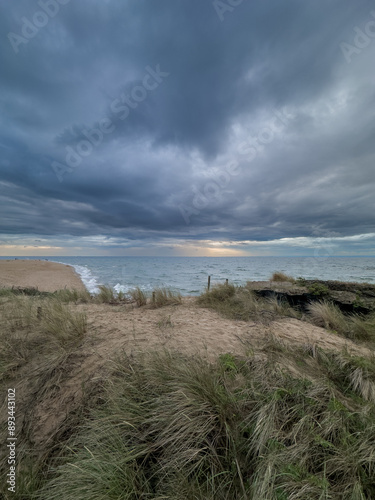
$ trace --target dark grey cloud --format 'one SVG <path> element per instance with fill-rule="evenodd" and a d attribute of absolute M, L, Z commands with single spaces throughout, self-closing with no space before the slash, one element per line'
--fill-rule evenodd
<path fill-rule="evenodd" d="M 163 0 L 95 1 L 20 1 L 0 6 L 0 89 L 1 116 L 0 125 L 0 231 L 13 239 L 29 238 L 89 238 L 97 236 L 116 239 L 115 246 L 133 240 L 149 242 L 180 240 L 267 241 L 276 239 L 326 236 L 340 238 L 372 233 L 374 226 L 374 120 L 375 76 L 372 70 L 375 40 L 370 31 L 359 50 L 355 45 L 356 28 L 363 30 L 372 18 L 373 3 L 342 1 L 303 3 L 297 0 L 253 2 L 245 0 L 219 16 L 214 1 Z M 349 64 L 340 45 L 344 42 L 356 47 Z M 363 244 L 373 253 L 373 240 L 365 239 Z M 33 37 L 24 38 L 33 29 Z"/>

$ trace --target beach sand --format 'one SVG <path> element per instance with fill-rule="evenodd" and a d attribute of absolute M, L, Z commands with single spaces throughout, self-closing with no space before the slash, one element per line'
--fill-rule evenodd
<path fill-rule="evenodd" d="M 5 260 L 0 260 L 0 288 L 19 287 L 25 288 L 28 287 L 37 287 L 40 291 L 53 292 L 57 290 L 66 288 L 80 290 L 86 290 L 79 276 L 75 271 L 73 267 L 63 264 L 56 263 L 43 260 L 13 260 L 7 259 Z"/>

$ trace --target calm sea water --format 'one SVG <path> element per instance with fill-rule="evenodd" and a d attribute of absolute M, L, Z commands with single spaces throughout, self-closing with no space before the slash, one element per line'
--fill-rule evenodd
<path fill-rule="evenodd" d="M 122 291 L 126 293 L 130 289 L 138 286 L 145 291 L 149 291 L 157 287 L 167 287 L 180 292 L 183 295 L 196 295 L 202 292 L 207 283 L 208 274 L 211 276 L 211 283 L 229 281 L 237 285 L 242 285 L 251 280 L 268 280 L 274 271 L 281 271 L 296 277 L 302 276 L 307 279 L 326 279 L 375 283 L 375 257 L 192 257 L 41 257 L 39 258 L 72 265 L 80 275 L 88 290 L 93 293 L 98 291 L 98 285 L 103 284 L 112 286 L 117 292 Z M 32 260 L 36 257 L 24 257 Z"/>

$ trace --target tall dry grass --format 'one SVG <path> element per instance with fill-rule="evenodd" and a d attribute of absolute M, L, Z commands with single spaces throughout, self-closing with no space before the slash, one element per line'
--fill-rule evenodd
<path fill-rule="evenodd" d="M 277 271 L 273 273 L 270 279 L 271 281 L 280 282 L 288 282 L 295 283 L 296 280 L 291 276 L 279 271 Z"/>
<path fill-rule="evenodd" d="M 375 315 L 371 314 L 367 316 L 360 316 L 356 314 L 345 315 L 336 305 L 331 302 L 325 300 L 312 303 L 308 306 L 309 315 L 310 319 L 315 325 L 320 326 L 333 331 L 352 340 L 366 343 L 371 346 L 375 345 Z"/>
<path fill-rule="evenodd" d="M 147 296 L 145 292 L 139 287 L 137 287 L 129 292 L 132 299 L 136 303 L 138 307 L 141 307 L 147 304 Z"/>
<path fill-rule="evenodd" d="M 182 298 L 180 294 L 169 289 L 165 288 L 155 288 L 152 293 L 152 298 L 151 307 L 157 308 L 166 306 L 171 305 L 177 305 L 182 302 Z"/>
<path fill-rule="evenodd" d="M 115 302 L 116 300 L 115 296 L 114 291 L 110 286 L 103 285 L 99 285 L 99 292 L 95 297 L 96 301 L 100 303 L 108 303 Z"/>
<path fill-rule="evenodd" d="M 227 318 L 243 320 L 247 321 L 251 319 L 261 321 L 267 321 L 282 316 L 297 317 L 301 316 L 300 312 L 290 307 L 287 303 L 279 301 L 275 298 L 265 298 L 257 297 L 255 293 L 247 288 L 237 287 L 233 285 L 220 284 L 214 286 L 210 291 L 206 291 L 197 298 L 197 303 L 202 307 L 208 307 L 215 310 Z"/>
<path fill-rule="evenodd" d="M 314 346 L 290 347 L 270 337 L 262 348 L 249 346 L 241 357 L 226 353 L 210 364 L 200 356 L 188 357 L 178 353 L 162 352 L 129 357 L 124 354 L 113 366 L 113 374 L 107 380 L 104 393 L 97 399 L 91 385 L 84 386 L 82 402 L 65 420 L 42 449 L 36 449 L 31 439 L 36 407 L 49 398 L 69 374 L 71 358 L 84 337 L 87 326 L 76 304 L 59 301 L 55 297 L 19 296 L 4 293 L 0 298 L 0 387 L 2 391 L 17 380 L 28 385 L 20 400 L 17 417 L 20 423 L 18 446 L 17 493 L 9 497 L 16 500 L 35 499 L 44 500 L 139 499 L 202 500 L 255 499 L 260 500 L 309 499 L 375 499 L 375 359 L 351 356 L 347 353 L 326 352 Z M 224 285 L 204 294 L 197 299 L 204 306 L 239 318 L 284 314 L 283 304 L 258 298 L 248 290 Z M 159 329 L 173 328 L 170 317 L 160 317 Z M 4 477 L 7 467 L 2 451 L 0 469 Z M 6 499 L 8 494 L 5 482 L 0 485 L 0 494 Z M 3 429 L 0 436 L 2 443 L 7 439 Z"/>
<path fill-rule="evenodd" d="M 27 297 L 10 294 L 1 296 L 0 307 L 0 376 L 6 377 L 8 372 L 22 365 L 31 357 L 44 350 L 44 346 L 54 346 L 52 350 L 61 347 L 75 345 L 81 341 L 87 329 L 87 319 L 84 313 L 71 309 L 71 307 L 52 295 L 47 298 L 41 299 L 37 297 Z"/>
<path fill-rule="evenodd" d="M 338 307 L 334 304 L 330 302 L 326 301 L 320 301 L 311 303 L 308 307 L 308 310 L 312 321 L 316 325 L 342 333 L 347 330 L 347 324 L 346 319 L 344 315 Z"/>
<path fill-rule="evenodd" d="M 69 442 L 64 463 L 58 468 L 55 477 L 46 483 L 38 498 L 45 500 L 72 500 L 149 498 L 187 500 L 255 499 L 259 500 L 296 498 L 314 500 L 325 498 L 348 500 L 355 498 L 372 499 L 375 494 L 375 406 L 368 398 L 364 398 L 347 375 L 353 368 L 350 361 L 343 363 L 340 357 L 329 359 L 323 351 L 306 352 L 299 362 L 307 362 L 316 369 L 316 377 L 309 379 L 293 376 L 272 357 L 267 361 L 251 356 L 236 357 L 230 354 L 223 356 L 211 365 L 199 358 L 189 358 L 173 353 L 156 354 L 137 359 L 125 358 L 119 361 L 115 377 L 108 386 L 107 404 L 95 410 L 78 435 Z M 294 352 L 290 353 L 290 360 L 297 358 Z"/>
<path fill-rule="evenodd" d="M 17 476 L 17 493 L 10 496 L 5 480 L 0 486 L 0 494 L 5 498 L 31 498 L 31 493 L 42 483 L 45 466 L 45 459 L 56 451 L 58 436 L 71 432 L 73 424 L 67 413 L 63 428 L 56 429 L 55 436 L 51 436 L 50 448 L 40 450 L 30 439 L 39 417 L 35 417 L 36 407 L 57 390 L 63 379 L 69 375 L 69 361 L 71 354 L 81 343 L 87 330 L 86 315 L 67 302 L 67 295 L 60 297 L 56 294 L 19 294 L 10 292 L 0 294 L 0 390 L 5 395 L 8 387 L 16 387 Z M 0 469 L 5 479 L 6 451 L 4 446 L 0 451 Z M 6 427 L 1 427 L 0 432 L 0 441 L 6 443 Z M 6 416 L 5 398 L 2 413 Z"/>
<path fill-rule="evenodd" d="M 92 301 L 92 297 L 90 293 L 86 290 L 80 291 L 82 290 L 76 290 L 65 289 L 57 291 L 53 294 L 58 300 L 64 303 L 74 302 L 75 303 L 87 303 Z"/>

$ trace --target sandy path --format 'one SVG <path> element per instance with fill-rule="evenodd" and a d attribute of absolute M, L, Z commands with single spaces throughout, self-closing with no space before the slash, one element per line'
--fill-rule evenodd
<path fill-rule="evenodd" d="M 83 283 L 73 267 L 64 264 L 60 264 L 43 260 L 20 260 L 0 260 L 0 288 L 15 287 L 36 287 L 41 291 L 53 292 L 57 290 L 67 288 L 81 290 L 85 290 Z"/>
<path fill-rule="evenodd" d="M 86 312 L 91 329 L 95 336 L 95 352 L 102 357 L 113 358 L 114 353 L 124 351 L 130 355 L 142 351 L 153 351 L 159 348 L 186 353 L 190 355 L 199 354 L 211 359 L 222 353 L 243 354 L 250 345 L 258 345 L 264 343 L 268 336 L 272 335 L 292 345 L 316 345 L 322 348 L 338 350 L 346 349 L 352 353 L 368 355 L 368 349 L 363 348 L 340 336 L 306 322 L 290 318 L 284 318 L 267 324 L 226 319 L 213 310 L 197 307 L 194 297 L 185 297 L 182 304 L 158 309 L 141 308 L 129 306 L 85 305 L 79 306 Z"/>

